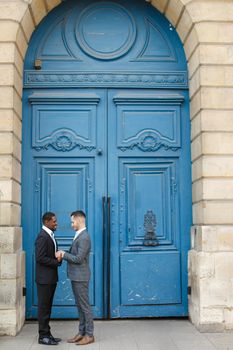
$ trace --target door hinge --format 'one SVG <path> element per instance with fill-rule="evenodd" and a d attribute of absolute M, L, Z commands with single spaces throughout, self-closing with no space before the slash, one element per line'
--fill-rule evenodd
<path fill-rule="evenodd" d="M 191 286 L 189 286 L 188 285 L 187 290 L 188 295 L 191 295 Z"/>
<path fill-rule="evenodd" d="M 23 296 L 26 296 L 26 287 L 24 287 L 22 288 L 23 294 Z"/>

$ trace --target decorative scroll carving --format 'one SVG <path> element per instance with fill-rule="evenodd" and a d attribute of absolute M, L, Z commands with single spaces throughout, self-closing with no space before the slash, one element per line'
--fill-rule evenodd
<path fill-rule="evenodd" d="M 33 148 L 38 151 L 45 150 L 46 150 L 50 147 L 54 148 L 55 150 L 65 152 L 70 151 L 77 147 L 81 150 L 82 149 L 84 149 L 90 152 L 91 151 L 96 148 L 94 146 L 90 146 L 84 145 L 78 142 L 74 135 L 71 132 L 67 131 L 57 131 L 49 140 L 49 142 L 44 142 L 40 145 L 42 146 L 36 145 L 34 145 Z"/>
<path fill-rule="evenodd" d="M 40 72 L 30 71 L 25 71 L 24 87 L 42 87 L 46 86 L 53 87 L 60 86 L 61 82 L 63 86 L 78 86 L 76 87 L 85 86 L 116 87 L 139 87 L 152 88 L 156 87 L 165 88 L 178 88 L 176 87 L 184 88 L 188 88 L 187 79 L 187 72 L 136 72 L 120 72 L 116 73 L 112 72 L 106 72 L 102 73 L 98 72 L 67 72 L 65 73 L 53 71 Z"/>
<path fill-rule="evenodd" d="M 170 150 L 174 151 L 174 152 L 178 150 L 178 147 L 175 147 L 170 144 L 161 138 L 160 135 L 154 132 L 149 132 L 147 133 L 142 133 L 135 142 L 132 143 L 128 145 L 118 147 L 121 151 L 132 150 L 136 147 L 145 152 L 152 152 L 156 151 L 161 148 L 163 148 L 166 150 Z"/>
<path fill-rule="evenodd" d="M 177 190 L 177 183 L 175 178 L 173 177 L 172 176 L 170 185 L 171 189 L 171 194 L 174 195 L 176 194 Z"/>

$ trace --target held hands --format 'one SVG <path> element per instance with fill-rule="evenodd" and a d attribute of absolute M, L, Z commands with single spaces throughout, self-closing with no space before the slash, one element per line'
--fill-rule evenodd
<path fill-rule="evenodd" d="M 60 250 L 56 252 L 55 255 L 55 256 L 59 262 L 61 261 L 65 253 L 64 251 Z"/>

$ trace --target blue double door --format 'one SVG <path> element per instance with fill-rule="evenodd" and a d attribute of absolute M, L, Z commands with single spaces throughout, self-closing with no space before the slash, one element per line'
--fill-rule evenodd
<path fill-rule="evenodd" d="M 187 96 L 185 91 L 165 91 L 142 89 L 77 89 L 73 90 L 29 90 L 24 93 L 25 109 L 27 113 L 24 122 L 23 167 L 23 223 L 25 248 L 27 252 L 27 317 L 37 317 L 37 298 L 34 280 L 34 241 L 41 224 L 41 215 L 46 211 L 54 211 L 58 217 L 57 241 L 60 249 L 68 250 L 74 234 L 70 226 L 70 213 L 79 208 L 86 212 L 88 230 L 91 236 L 92 248 L 90 263 L 92 274 L 90 286 L 90 298 L 95 318 L 108 318 L 175 316 L 187 315 L 187 254 L 189 243 L 190 211 L 190 175 L 189 122 L 185 115 Z M 59 268 L 59 281 L 55 296 L 52 316 L 56 318 L 76 318 L 77 313 L 69 281 L 66 274 L 66 262 Z"/>

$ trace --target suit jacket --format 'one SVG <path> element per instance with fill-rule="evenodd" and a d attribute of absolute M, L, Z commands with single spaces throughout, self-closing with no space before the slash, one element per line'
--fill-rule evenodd
<path fill-rule="evenodd" d="M 58 273 L 57 268 L 61 265 L 55 257 L 55 250 L 54 243 L 52 239 L 47 232 L 42 229 L 38 235 L 35 242 L 35 248 L 36 270 L 36 282 L 40 284 L 56 284 L 58 280 Z"/>
<path fill-rule="evenodd" d="M 90 277 L 89 258 L 91 247 L 91 241 L 88 232 L 84 229 L 73 242 L 69 251 L 64 253 L 63 259 L 67 261 L 67 274 L 71 281 L 81 281 L 85 282 L 89 281 Z"/>

